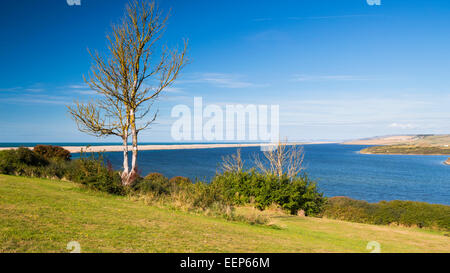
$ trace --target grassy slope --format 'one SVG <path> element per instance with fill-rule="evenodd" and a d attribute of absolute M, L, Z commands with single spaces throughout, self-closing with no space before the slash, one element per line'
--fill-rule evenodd
<path fill-rule="evenodd" d="M 281 229 L 231 222 L 217 218 L 149 206 L 145 205 L 141 202 L 90 191 L 68 182 L 7 176 L 0 175 L 0 252 L 67 252 L 66 245 L 69 241 L 79 241 L 83 252 L 367 252 L 366 245 L 369 241 L 379 241 L 383 252 L 450 252 L 450 238 L 441 233 L 408 228 L 376 226 L 323 219 L 288 216 L 279 216 L 273 219 Z"/>

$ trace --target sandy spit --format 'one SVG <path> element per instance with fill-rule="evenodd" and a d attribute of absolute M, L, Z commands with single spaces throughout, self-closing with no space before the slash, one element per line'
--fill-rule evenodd
<path fill-rule="evenodd" d="M 169 150 L 192 149 L 209 149 L 214 148 L 253 147 L 268 146 L 272 144 L 268 143 L 261 144 L 247 143 L 242 143 L 240 144 L 177 144 L 169 145 L 165 144 L 145 145 L 139 145 L 138 150 Z M 82 149 L 84 153 L 85 152 L 119 152 L 123 151 L 122 146 L 116 145 L 110 145 L 108 146 L 62 146 L 64 148 L 72 153 L 79 153 Z M 333 142 L 306 142 L 304 143 L 289 143 L 292 144 L 302 145 L 311 144 L 328 144 Z M 18 147 L 2 147 L 0 150 L 15 149 Z M 129 146 L 129 151 L 131 151 L 131 146 Z M 33 148 L 32 146 L 27 148 Z"/>
<path fill-rule="evenodd" d="M 376 138 L 355 140 L 342 143 L 342 144 L 349 145 L 387 145 L 402 144 L 406 144 L 414 142 L 418 138 L 415 136 L 410 136 L 404 135 L 406 136 L 393 136 Z"/>

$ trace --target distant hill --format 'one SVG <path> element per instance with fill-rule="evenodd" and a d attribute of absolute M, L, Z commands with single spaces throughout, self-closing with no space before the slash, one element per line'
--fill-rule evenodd
<path fill-rule="evenodd" d="M 424 147 L 430 147 L 428 146 L 437 147 L 450 147 L 450 135 L 408 135 L 388 136 L 376 137 L 372 138 L 355 140 L 342 143 L 348 145 L 410 145 Z"/>
<path fill-rule="evenodd" d="M 402 155 L 450 155 L 450 147 L 438 146 L 430 146 L 408 145 L 383 145 L 381 146 L 374 146 L 366 148 L 360 151 L 360 153 L 365 154 L 381 154 Z"/>
<path fill-rule="evenodd" d="M 401 155 L 405 154 L 414 155 L 450 155 L 450 135 L 412 135 L 408 136 L 395 136 L 377 137 L 369 139 L 362 139 L 343 143 L 343 144 L 354 145 L 376 145 L 378 146 L 369 147 L 360 151 L 363 154 L 397 154 Z"/>

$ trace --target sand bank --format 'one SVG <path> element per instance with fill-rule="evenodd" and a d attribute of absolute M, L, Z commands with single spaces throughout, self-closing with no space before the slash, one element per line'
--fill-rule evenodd
<path fill-rule="evenodd" d="M 268 146 L 272 144 L 239 143 L 234 144 L 169 144 L 139 145 L 138 149 L 142 151 L 147 150 L 168 150 L 191 149 L 200 149 L 223 148 L 253 147 Z M 82 150 L 85 152 L 119 152 L 123 151 L 122 146 L 118 145 L 106 145 L 104 146 L 62 146 L 64 148 L 72 153 L 78 153 Z M 326 144 L 331 142 L 305 142 L 303 143 L 290 143 L 293 144 L 303 145 L 310 144 Z M 18 147 L 2 147 L 0 150 L 12 149 L 16 149 Z M 129 150 L 131 150 L 131 146 L 129 146 Z M 27 148 L 33 148 L 32 146 Z"/>
<path fill-rule="evenodd" d="M 367 139 L 362 139 L 350 141 L 342 143 L 342 144 L 349 145 L 388 145 L 403 144 L 407 144 L 412 143 L 418 139 L 418 137 L 416 136 L 410 136 L 404 135 L 406 136 L 396 136 L 382 137 Z"/>

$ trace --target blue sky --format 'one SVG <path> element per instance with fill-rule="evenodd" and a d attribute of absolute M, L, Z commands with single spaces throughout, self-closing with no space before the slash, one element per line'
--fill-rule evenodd
<path fill-rule="evenodd" d="M 169 128 L 175 119 L 170 117 L 170 111 L 175 104 L 193 105 L 193 96 L 202 96 L 204 104 L 280 104 L 280 136 L 293 140 L 336 140 L 394 134 L 437 133 L 450 133 L 450 1 L 416 1 L 382 0 L 380 6 L 369 6 L 365 0 L 221 1 L 181 0 L 159 0 L 159 4 L 165 10 L 172 9 L 164 43 L 170 46 L 180 46 L 183 38 L 189 38 L 189 56 L 191 61 L 176 84 L 158 102 L 160 113 L 158 123 L 141 135 L 141 141 L 172 141 Z M 96 98 L 83 82 L 83 76 L 89 72 L 90 60 L 87 48 L 105 51 L 105 36 L 111 24 L 119 20 L 127 0 L 81 0 L 81 6 L 68 6 L 65 0 L 4 0 L 0 10 L 0 142 L 51 142 L 118 141 L 114 138 L 98 139 L 78 132 L 75 124 L 68 115 L 65 107 L 75 99 L 88 100 Z"/>

